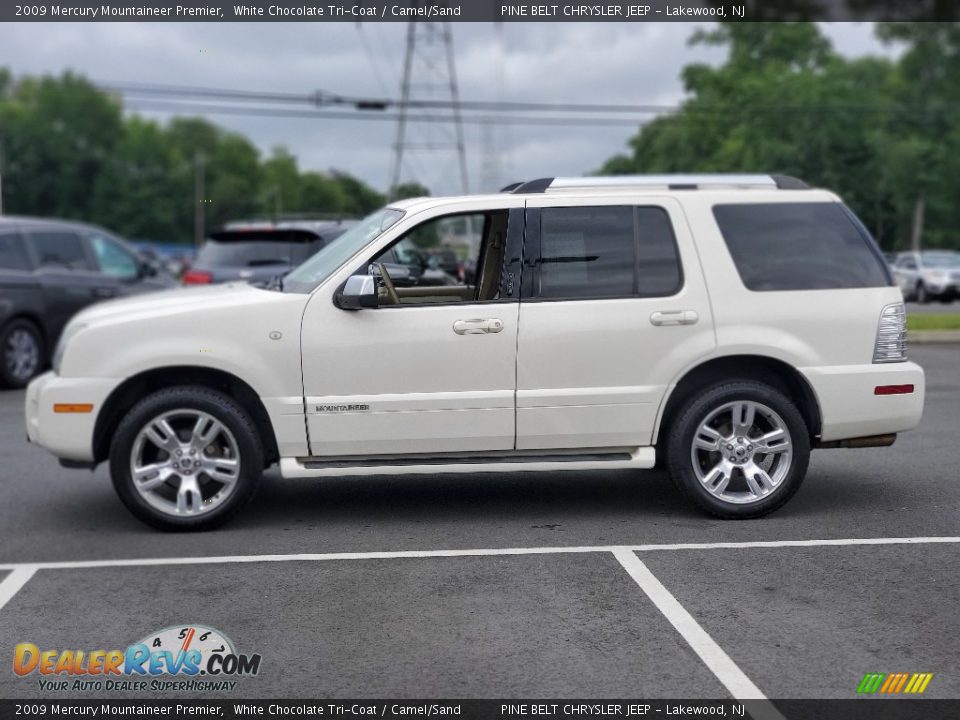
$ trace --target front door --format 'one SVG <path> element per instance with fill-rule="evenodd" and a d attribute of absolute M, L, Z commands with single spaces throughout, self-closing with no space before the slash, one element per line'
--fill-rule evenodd
<path fill-rule="evenodd" d="M 504 197 L 502 209 L 491 210 L 465 200 L 462 208 L 428 211 L 390 231 L 390 242 L 367 254 L 346 272 L 367 274 L 370 267 L 383 272 L 380 307 L 356 311 L 340 310 L 334 303 L 336 289 L 322 288 L 313 295 L 302 320 L 302 347 L 305 406 L 311 453 L 314 457 L 463 453 L 513 450 L 515 438 L 514 406 L 519 284 L 506 281 L 508 227 L 514 231 L 514 260 L 518 260 L 524 214 L 518 207 L 511 216 L 509 206 L 520 206 L 523 199 Z M 442 270 L 428 253 L 438 247 L 455 249 L 462 261 L 455 274 Z"/>

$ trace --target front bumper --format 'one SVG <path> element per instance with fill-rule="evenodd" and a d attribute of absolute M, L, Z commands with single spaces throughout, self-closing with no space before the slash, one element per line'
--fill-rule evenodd
<path fill-rule="evenodd" d="M 34 379 L 28 386 L 25 401 L 25 419 L 28 440 L 64 460 L 85 463 L 94 461 L 93 439 L 96 420 L 108 396 L 122 380 L 111 378 L 63 378 L 50 371 Z M 56 413 L 53 407 L 59 404 L 89 404 L 93 406 L 90 412 Z"/>
<path fill-rule="evenodd" d="M 845 366 L 799 368 L 813 389 L 820 407 L 822 423 L 820 439 L 823 442 L 901 432 L 915 428 L 921 420 L 925 393 L 925 380 L 923 368 L 912 362 Z M 885 385 L 914 385 L 914 391 L 907 394 L 875 395 L 875 387 Z"/>

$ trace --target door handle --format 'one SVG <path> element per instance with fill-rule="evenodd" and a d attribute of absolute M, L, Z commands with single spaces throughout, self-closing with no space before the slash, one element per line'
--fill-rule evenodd
<path fill-rule="evenodd" d="M 497 333 L 502 331 L 504 322 L 500 319 L 493 318 L 491 319 L 480 319 L 458 320 L 453 323 L 453 330 L 457 335 L 474 334 Z"/>
<path fill-rule="evenodd" d="M 115 290 L 112 288 L 103 287 L 99 287 L 92 290 L 92 295 L 99 298 L 111 298 L 115 296 Z"/>
<path fill-rule="evenodd" d="M 657 311 L 650 314 L 650 323 L 656 326 L 675 325 L 690 325 L 694 324 L 698 321 L 699 317 L 697 312 L 693 310 L 678 310 L 674 311 Z"/>

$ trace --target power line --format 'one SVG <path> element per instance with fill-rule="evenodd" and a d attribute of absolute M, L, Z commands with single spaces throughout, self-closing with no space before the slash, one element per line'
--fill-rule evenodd
<path fill-rule="evenodd" d="M 705 105 L 693 103 L 661 104 L 540 103 L 536 102 L 420 99 L 405 100 L 356 96 L 346 96 L 322 90 L 306 93 L 273 92 L 187 86 L 162 85 L 119 81 L 95 83 L 101 88 L 128 96 L 151 96 L 194 97 L 232 101 L 305 104 L 315 107 L 343 106 L 365 111 L 397 109 L 452 110 L 480 110 L 511 113 L 550 113 L 655 114 L 681 111 L 706 114 L 741 113 L 857 112 L 953 112 L 960 108 L 960 103 L 939 103 L 928 105 L 893 103 L 876 104 L 860 103 L 845 103 L 786 105 Z"/>
<path fill-rule="evenodd" d="M 206 114 L 239 115 L 312 119 L 317 120 L 338 120 L 394 122 L 399 120 L 401 114 L 389 112 L 366 113 L 339 111 L 305 110 L 203 103 L 169 100 L 132 100 L 131 108 L 149 111 L 174 112 L 180 111 Z M 632 118 L 544 117 L 508 117 L 465 115 L 460 120 L 466 124 L 481 124 L 488 123 L 505 125 L 560 126 L 627 126 L 634 127 L 643 123 L 644 119 Z M 449 124 L 455 120 L 450 114 L 419 114 L 414 117 L 419 122 Z"/>

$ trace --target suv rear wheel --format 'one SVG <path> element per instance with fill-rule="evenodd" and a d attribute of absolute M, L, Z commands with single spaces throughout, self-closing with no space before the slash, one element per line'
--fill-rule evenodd
<path fill-rule="evenodd" d="M 234 516 L 254 494 L 263 469 L 263 449 L 253 421 L 242 407 L 226 395 L 204 387 L 177 387 L 154 393 L 135 405 L 122 420 L 114 436 L 110 451 L 111 478 L 119 497 L 133 514 L 146 523 L 164 530 L 203 530 L 217 526 Z"/>
<path fill-rule="evenodd" d="M 43 342 L 40 331 L 32 322 L 22 319 L 16 319 L 7 324 L 0 332 L 0 382 L 7 387 L 17 389 L 25 387 L 40 371 L 44 365 Z"/>
<path fill-rule="evenodd" d="M 724 518 L 752 518 L 762 516 L 782 506 L 799 488 L 806 473 L 810 450 L 809 433 L 802 416 L 795 406 L 782 392 L 767 384 L 754 381 L 733 381 L 712 387 L 688 400 L 675 417 L 667 443 L 667 466 L 676 485 L 699 506 L 711 514 Z"/>

